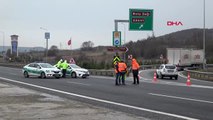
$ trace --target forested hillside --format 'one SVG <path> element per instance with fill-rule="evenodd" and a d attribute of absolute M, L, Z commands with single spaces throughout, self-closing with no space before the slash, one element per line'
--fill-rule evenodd
<path fill-rule="evenodd" d="M 132 54 L 136 57 L 138 58 L 151 59 L 158 59 L 162 53 L 164 57 L 165 55 L 166 57 L 166 48 L 183 48 L 202 49 L 203 47 L 203 30 L 201 29 L 187 29 L 189 30 L 185 30 L 172 33 L 162 36 L 159 37 L 151 36 L 146 39 L 139 40 L 136 42 L 132 42 L 132 41 L 126 44 L 126 45 L 129 49 L 130 50 L 126 53 L 128 54 Z M 206 57 L 208 60 L 213 59 L 213 29 L 206 29 Z"/>

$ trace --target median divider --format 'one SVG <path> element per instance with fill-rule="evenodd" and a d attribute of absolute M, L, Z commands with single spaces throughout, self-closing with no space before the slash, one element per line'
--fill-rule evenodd
<path fill-rule="evenodd" d="M 184 73 L 187 77 L 187 73 L 190 73 L 190 77 L 192 78 L 204 80 L 211 81 L 213 81 L 213 73 L 211 72 L 202 72 L 194 70 L 191 70 L 185 69 Z"/>
<path fill-rule="evenodd" d="M 198 71 L 185 69 L 185 74 L 183 75 L 187 76 L 187 73 L 190 72 L 191 79 L 192 78 L 204 80 L 213 81 L 213 73 L 211 72 L 200 72 Z M 115 76 L 114 70 L 113 69 L 107 70 L 92 69 L 88 69 L 90 73 L 90 75 L 105 76 L 111 76 L 111 77 Z M 17 68 L 21 68 L 25 65 L 28 63 L 23 64 L 25 63 L 11 63 L 7 62 L 3 63 L 3 62 L 1 63 L 0 61 L 0 66 L 9 67 Z M 156 69 L 159 65 L 142 65 L 141 67 L 140 65 L 140 70 L 152 69 Z"/>

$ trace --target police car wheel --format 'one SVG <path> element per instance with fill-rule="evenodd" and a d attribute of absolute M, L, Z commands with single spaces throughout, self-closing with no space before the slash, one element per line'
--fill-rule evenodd
<path fill-rule="evenodd" d="M 42 79 L 45 78 L 46 78 L 45 73 L 43 71 L 40 76 Z"/>
<path fill-rule="evenodd" d="M 27 78 L 29 77 L 28 72 L 26 70 L 24 73 L 24 77 Z"/>
<path fill-rule="evenodd" d="M 71 75 L 72 78 L 76 78 L 77 76 L 75 72 L 72 72 Z"/>

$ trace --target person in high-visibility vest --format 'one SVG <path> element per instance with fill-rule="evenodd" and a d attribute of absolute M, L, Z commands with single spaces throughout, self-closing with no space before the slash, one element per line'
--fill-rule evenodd
<path fill-rule="evenodd" d="M 138 74 L 140 66 L 139 65 L 135 58 L 133 58 L 131 64 L 133 65 L 131 67 L 133 75 L 133 80 L 134 80 L 133 84 L 139 84 L 139 79 Z"/>
<path fill-rule="evenodd" d="M 63 60 L 65 61 L 61 64 L 62 66 L 62 75 L 63 73 L 62 77 L 65 78 L 66 77 L 66 73 L 67 69 L 69 66 L 67 62 L 67 60 Z"/>
<path fill-rule="evenodd" d="M 60 59 L 55 66 L 59 69 L 63 68 L 62 67 L 61 63 L 62 64 L 63 63 L 63 59 Z"/>
<path fill-rule="evenodd" d="M 122 60 L 118 63 L 118 70 L 120 73 L 121 78 L 122 80 L 122 84 L 125 85 L 125 75 L 127 71 L 127 67 L 126 63 Z"/>
<path fill-rule="evenodd" d="M 115 74 L 116 74 L 115 85 L 119 85 L 120 83 L 120 73 L 118 69 L 118 63 L 120 62 L 116 62 L 114 66 Z"/>

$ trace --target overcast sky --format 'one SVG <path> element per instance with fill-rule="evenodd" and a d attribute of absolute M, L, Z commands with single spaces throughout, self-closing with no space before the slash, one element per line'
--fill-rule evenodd
<path fill-rule="evenodd" d="M 44 32 L 48 31 L 50 34 L 49 47 L 55 45 L 63 49 L 68 49 L 67 41 L 72 37 L 72 49 L 80 48 L 82 43 L 86 41 L 92 41 L 97 46 L 101 45 L 108 46 L 112 46 L 112 32 L 114 29 L 114 20 L 116 19 L 129 20 L 129 8 L 150 9 L 154 9 L 154 29 L 153 31 L 156 36 L 164 35 L 173 32 L 191 28 L 203 28 L 203 0 L 0 0 L 0 31 L 5 34 L 4 46 L 9 46 L 11 41 L 10 35 L 14 34 L 19 35 L 18 46 L 33 47 L 37 46 L 46 47 L 46 41 L 44 37 Z M 126 31 L 126 42 L 135 41 L 145 38 L 153 33 L 149 31 L 135 32 L 137 31 L 128 31 L 129 24 L 119 24 L 119 30 L 122 32 Z M 206 0 L 206 28 L 213 28 L 213 13 L 212 15 L 213 7 L 213 0 Z M 167 21 L 178 21 L 182 22 L 183 26 L 167 26 Z M 0 47 L 3 43 L 3 35 L 0 33 Z M 122 35 L 122 39 L 124 39 L 124 35 Z"/>

